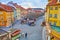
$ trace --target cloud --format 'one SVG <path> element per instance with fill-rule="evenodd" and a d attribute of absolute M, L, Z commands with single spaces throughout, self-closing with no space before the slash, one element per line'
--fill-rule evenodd
<path fill-rule="evenodd" d="M 25 8 L 33 7 L 36 8 L 34 7 L 45 8 L 46 7 L 48 0 L 0 0 L 0 2 L 4 3 L 5 4 L 9 2 L 10 1 L 17 2 L 15 3 L 19 4 Z"/>
<path fill-rule="evenodd" d="M 25 0 L 27 1 L 21 3 L 20 5 L 24 7 L 25 8 L 30 8 L 28 7 L 35 8 L 45 8 L 47 3 L 47 0 L 35 0 L 29 1 Z"/>
<path fill-rule="evenodd" d="M 24 2 L 20 4 L 22 7 L 27 8 L 37 8 L 37 6 L 34 6 L 33 3 L 29 2 Z"/>

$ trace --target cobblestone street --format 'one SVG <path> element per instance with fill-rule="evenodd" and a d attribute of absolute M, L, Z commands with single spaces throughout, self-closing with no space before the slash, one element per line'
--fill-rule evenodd
<path fill-rule="evenodd" d="M 15 28 L 22 30 L 21 33 L 26 33 L 27 32 L 28 33 L 28 37 L 27 38 L 21 37 L 20 40 L 42 40 L 42 32 L 43 28 L 44 27 L 40 26 L 42 21 L 44 20 L 44 17 L 43 16 L 41 17 L 36 21 L 36 25 L 34 26 L 30 26 L 26 24 L 20 24 L 20 22 L 18 22 L 12 27 Z M 9 28 L 2 28 L 5 30 L 9 30 Z"/>

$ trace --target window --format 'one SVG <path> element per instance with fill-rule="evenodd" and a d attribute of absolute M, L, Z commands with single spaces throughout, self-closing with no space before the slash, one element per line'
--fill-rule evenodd
<path fill-rule="evenodd" d="M 50 14 L 49 16 L 51 19 L 52 15 L 52 14 Z"/>
<path fill-rule="evenodd" d="M 55 10 L 58 10 L 58 7 L 56 5 Z"/>
<path fill-rule="evenodd" d="M 1 12 L 0 12 L 1 15 L 3 13 Z"/>
<path fill-rule="evenodd" d="M 53 10 L 53 7 L 50 7 L 50 10 Z"/>
<path fill-rule="evenodd" d="M 2 20 L 3 22 L 4 19 L 2 15 L 0 18 L 0 20 Z"/>
<path fill-rule="evenodd" d="M 56 22 L 54 22 L 54 26 L 56 26 Z"/>
<path fill-rule="evenodd" d="M 4 21 L 2 21 L 2 25 L 4 25 Z"/>
<path fill-rule="evenodd" d="M 50 23 L 49 21 L 50 27 L 52 25 L 51 21 Z"/>
<path fill-rule="evenodd" d="M 57 14 L 54 14 L 54 18 L 57 18 Z"/>

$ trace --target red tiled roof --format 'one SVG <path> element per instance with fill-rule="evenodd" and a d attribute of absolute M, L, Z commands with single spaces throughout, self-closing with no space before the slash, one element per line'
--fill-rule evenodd
<path fill-rule="evenodd" d="M 21 6 L 19 6 L 21 10 L 27 10 Z"/>
<path fill-rule="evenodd" d="M 1 4 L 0 2 L 0 8 L 4 9 L 6 11 L 14 11 L 11 9 L 13 8 L 4 4 Z"/>
<path fill-rule="evenodd" d="M 19 4 L 18 6 L 17 3 L 13 3 L 13 5 L 17 8 L 19 8 Z"/>
<path fill-rule="evenodd" d="M 13 4 L 16 8 L 20 8 L 20 10 L 24 10 L 26 9 L 16 3 L 13 3 Z"/>
<path fill-rule="evenodd" d="M 28 8 L 27 10 L 32 10 L 32 8 Z"/>
<path fill-rule="evenodd" d="M 48 2 L 48 5 L 57 5 L 57 1 L 56 0 L 52 0 L 49 4 Z"/>

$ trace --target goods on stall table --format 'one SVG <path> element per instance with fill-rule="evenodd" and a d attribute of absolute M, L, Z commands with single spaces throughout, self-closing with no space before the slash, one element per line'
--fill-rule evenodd
<path fill-rule="evenodd" d="M 12 40 L 20 39 L 21 35 L 22 34 L 19 34 L 13 37 L 12 36 Z"/>
<path fill-rule="evenodd" d="M 18 29 L 13 29 L 12 28 L 11 33 L 12 40 L 16 40 L 20 39 L 21 35 L 20 32 L 22 31 Z"/>
<path fill-rule="evenodd" d="M 20 33 L 20 30 L 16 30 L 16 31 L 12 33 L 12 36 L 14 36 Z"/>

